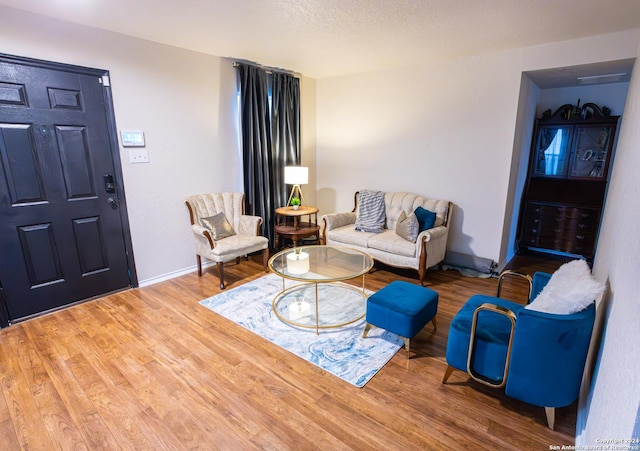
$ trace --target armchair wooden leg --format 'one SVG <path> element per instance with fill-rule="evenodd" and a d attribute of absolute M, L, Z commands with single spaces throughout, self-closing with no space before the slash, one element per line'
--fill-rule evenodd
<path fill-rule="evenodd" d="M 427 254 L 426 245 L 423 237 L 421 245 L 421 250 L 418 269 L 419 279 L 420 286 L 424 286 L 424 281 L 427 271 L 427 267 L 426 263 L 427 259 Z"/>
<path fill-rule="evenodd" d="M 437 331 L 437 326 L 436 317 L 434 316 L 431 321 L 434 327 L 434 331 Z"/>
<path fill-rule="evenodd" d="M 555 408 L 551 407 L 545 407 L 545 412 L 548 425 L 548 427 L 552 430 L 554 430 L 555 416 Z"/>
<path fill-rule="evenodd" d="M 268 272 L 268 268 L 269 252 L 268 248 L 265 248 L 263 251 L 263 263 L 265 271 L 266 272 Z"/>
<path fill-rule="evenodd" d="M 196 255 L 197 259 L 198 275 L 200 278 L 202 275 L 202 264 L 201 257 L 200 255 Z"/>
<path fill-rule="evenodd" d="M 454 370 L 454 368 L 448 365 L 446 369 L 442 380 L 442 384 L 445 384 L 448 379 L 453 372 Z"/>
<path fill-rule="evenodd" d="M 224 269 L 223 267 L 224 263 L 222 262 L 217 262 L 217 266 L 219 271 L 220 287 L 222 290 L 225 288 L 224 281 Z"/>

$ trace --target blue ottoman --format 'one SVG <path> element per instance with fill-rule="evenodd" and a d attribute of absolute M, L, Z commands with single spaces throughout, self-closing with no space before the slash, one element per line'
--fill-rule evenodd
<path fill-rule="evenodd" d="M 432 289 L 402 281 L 394 281 L 372 295 L 367 299 L 366 322 L 363 338 L 365 338 L 372 325 L 385 329 L 398 335 L 403 338 L 408 359 L 410 357 L 410 341 L 430 320 L 436 330 L 436 318 L 438 299 L 438 293 Z"/>

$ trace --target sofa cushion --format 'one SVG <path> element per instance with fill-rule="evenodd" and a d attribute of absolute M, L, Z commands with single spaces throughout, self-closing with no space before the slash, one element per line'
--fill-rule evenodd
<path fill-rule="evenodd" d="M 403 212 L 406 214 L 402 208 L 396 207 L 391 207 L 387 206 L 386 211 L 386 221 L 385 228 L 390 230 L 394 230 L 397 226 L 397 222 Z"/>
<path fill-rule="evenodd" d="M 207 258 L 211 258 L 215 261 L 228 261 L 235 258 L 239 255 L 248 254 L 264 249 L 268 246 L 268 239 L 261 236 L 253 236 L 233 235 L 216 242 L 216 246 L 211 251 Z"/>
<path fill-rule="evenodd" d="M 436 221 L 434 227 L 444 225 L 444 221 L 448 216 L 449 202 L 444 200 L 438 200 L 428 199 L 413 193 L 399 192 L 385 193 L 386 219 L 386 229 L 395 230 L 397 219 L 403 210 L 407 215 L 412 212 L 419 206 L 436 214 Z"/>
<path fill-rule="evenodd" d="M 367 248 L 367 243 L 370 237 L 377 235 L 369 232 L 361 232 L 354 229 L 353 225 L 347 225 L 326 232 L 328 240 L 346 245 L 357 246 L 363 248 Z"/>
<path fill-rule="evenodd" d="M 393 254 L 409 257 L 415 257 L 416 245 L 413 243 L 397 235 L 394 230 L 386 230 L 379 234 L 371 234 L 367 243 L 369 248 L 375 249 Z"/>
<path fill-rule="evenodd" d="M 411 213 L 408 215 L 403 211 L 402 211 L 397 221 L 395 230 L 397 235 L 415 244 L 415 242 L 419 233 L 419 224 L 415 213 Z"/>
<path fill-rule="evenodd" d="M 428 210 L 420 206 L 418 206 L 414 212 L 417 218 L 419 225 L 419 231 L 421 232 L 433 228 L 435 224 L 437 218 L 436 213 Z"/>

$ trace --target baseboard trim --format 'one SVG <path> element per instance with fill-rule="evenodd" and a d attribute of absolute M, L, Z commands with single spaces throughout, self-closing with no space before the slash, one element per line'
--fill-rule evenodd
<path fill-rule="evenodd" d="M 493 273 L 497 265 L 493 260 L 473 255 L 455 252 L 451 251 L 447 251 L 443 263 L 451 266 L 471 269 L 482 273 L 489 274 Z"/>
<path fill-rule="evenodd" d="M 197 265 L 193 265 L 193 266 L 161 275 L 151 278 L 139 281 L 139 288 L 150 286 L 162 282 L 170 280 L 174 278 L 189 274 L 193 272 L 197 271 Z M 215 262 L 210 262 L 204 263 L 203 261 L 202 267 L 204 271 L 204 269 L 215 265 Z"/>

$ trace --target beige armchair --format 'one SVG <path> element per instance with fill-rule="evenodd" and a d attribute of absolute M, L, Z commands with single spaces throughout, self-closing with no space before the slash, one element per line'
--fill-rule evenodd
<path fill-rule="evenodd" d="M 221 289 L 225 289 L 224 278 L 224 263 L 234 260 L 239 263 L 241 257 L 245 257 L 249 254 L 263 250 L 263 262 L 266 272 L 269 254 L 268 249 L 268 238 L 259 235 L 262 217 L 244 215 L 244 194 L 225 192 L 189 196 L 185 202 L 189 212 L 191 225 L 195 240 L 195 246 L 199 276 L 202 276 L 202 256 L 216 263 L 218 268 Z"/>

